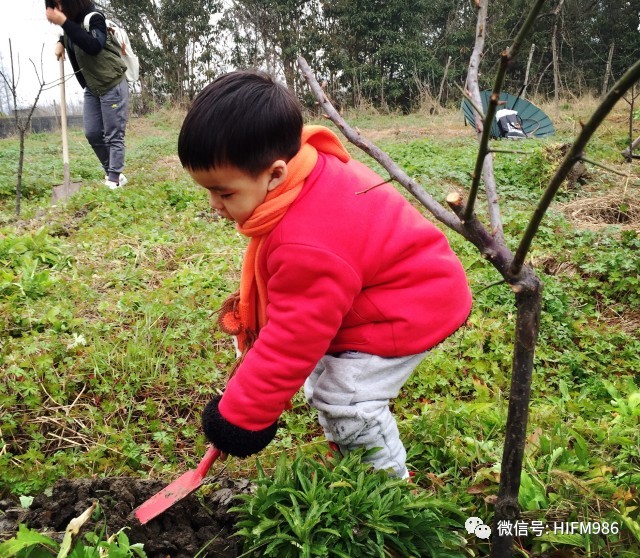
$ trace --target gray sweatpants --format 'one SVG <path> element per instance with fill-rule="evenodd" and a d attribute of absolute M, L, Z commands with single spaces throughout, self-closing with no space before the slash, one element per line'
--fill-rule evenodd
<path fill-rule="evenodd" d="M 367 459 L 375 469 L 392 470 L 400 477 L 407 477 L 406 452 L 400 440 L 398 428 L 389 408 L 389 400 L 397 396 L 401 387 L 427 353 L 395 358 L 385 358 L 374 355 L 352 351 L 347 351 L 334 356 L 327 355 L 322 358 L 304 384 L 305 395 L 308 402 L 318 410 L 319 420 L 328 440 L 337 443 L 343 453 L 356 448 L 382 448 Z"/>
<path fill-rule="evenodd" d="M 83 119 L 85 136 L 96 154 L 102 165 L 106 174 L 120 174 L 124 170 L 125 154 L 125 130 L 127 119 L 129 94 L 127 80 L 123 79 L 119 84 L 101 96 L 94 95 L 87 87 L 84 91 L 84 106 Z"/>

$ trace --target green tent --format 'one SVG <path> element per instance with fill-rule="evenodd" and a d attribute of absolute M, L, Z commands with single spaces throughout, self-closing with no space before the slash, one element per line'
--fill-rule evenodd
<path fill-rule="evenodd" d="M 520 123 L 523 130 L 527 137 L 543 137 L 551 135 L 555 132 L 554 126 L 548 116 L 540 109 L 528 101 L 510 94 L 502 92 L 499 100 L 505 103 L 498 106 L 498 110 L 505 109 L 509 109 L 517 112 L 517 119 Z M 462 103 L 462 108 L 464 115 L 465 121 L 475 127 L 475 112 L 469 100 L 465 98 Z M 491 126 L 491 138 L 499 138 L 504 137 L 495 118 Z M 481 92 L 483 108 L 483 112 L 486 112 L 489 102 L 491 91 L 487 90 Z"/>

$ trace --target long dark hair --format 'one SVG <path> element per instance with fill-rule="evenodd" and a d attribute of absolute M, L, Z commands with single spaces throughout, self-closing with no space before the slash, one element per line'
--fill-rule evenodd
<path fill-rule="evenodd" d="M 91 0 L 59 0 L 61 6 L 61 10 L 68 18 L 77 23 L 81 17 L 88 9 L 92 4 Z"/>

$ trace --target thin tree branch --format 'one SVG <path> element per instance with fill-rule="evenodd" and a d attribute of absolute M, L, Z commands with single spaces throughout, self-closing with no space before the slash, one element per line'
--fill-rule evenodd
<path fill-rule="evenodd" d="M 78 72 L 73 72 L 69 74 L 65 74 L 64 80 L 63 78 L 57 78 L 51 82 L 45 85 L 43 88 L 44 91 L 52 89 L 57 87 L 64 81 L 65 84 L 75 76 Z"/>
<path fill-rule="evenodd" d="M 356 195 L 360 195 L 365 194 L 372 190 L 381 186 L 389 183 L 393 181 L 391 177 L 387 180 L 385 180 L 374 185 L 368 187 L 363 190 L 356 192 Z"/>
<path fill-rule="evenodd" d="M 0 75 L 3 79 L 7 86 L 11 89 L 12 85 L 7 78 L 1 68 L 0 70 Z"/>
<path fill-rule="evenodd" d="M 14 105 L 14 120 L 17 129 L 19 122 L 18 118 L 17 95 L 17 83 L 15 75 L 14 62 L 13 56 L 12 43 L 11 39 L 9 39 L 10 65 L 11 63 L 11 82 L 10 87 L 12 94 Z"/>
<path fill-rule="evenodd" d="M 529 155 L 533 154 L 531 153 L 533 152 L 528 152 L 524 151 L 514 150 L 495 148 L 489 148 L 488 152 L 493 153 L 518 154 Z"/>
<path fill-rule="evenodd" d="M 593 114 L 587 123 L 583 125 L 582 130 L 572 145 L 550 182 L 534 212 L 515 254 L 510 273 L 517 275 L 522 267 L 534 237 L 537 232 L 541 222 L 557 192 L 574 165 L 578 160 L 583 159 L 583 150 L 593 134 L 611 110 L 624 94 L 629 89 L 640 79 L 640 60 L 638 60 L 614 85 Z"/>
<path fill-rule="evenodd" d="M 483 110 L 475 102 L 473 98 L 470 93 L 464 90 L 465 89 L 455 82 L 456 87 L 460 90 L 462 94 L 469 102 L 477 114 L 480 116 L 483 121 L 485 117 Z"/>
<path fill-rule="evenodd" d="M 474 296 L 496 286 L 501 285 L 506 283 L 505 279 L 501 279 L 488 285 L 477 291 L 476 292 Z"/>
<path fill-rule="evenodd" d="M 630 144 L 622 153 L 623 157 L 628 160 L 629 159 L 633 157 L 633 151 L 639 144 L 640 146 L 640 137 L 638 137 L 632 142 Z"/>
<path fill-rule="evenodd" d="M 460 221 L 439 203 L 418 184 L 405 173 L 387 154 L 348 125 L 332 105 L 315 78 L 304 57 L 300 56 L 297 60 L 299 66 L 314 95 L 331 120 L 338 126 L 347 139 L 381 164 L 387 171 L 391 179 L 399 183 L 411 193 L 440 221 L 458 233 L 463 234 L 462 227 Z"/>
<path fill-rule="evenodd" d="M 11 64 L 12 82 L 12 87 L 17 88 L 19 82 L 21 69 L 20 65 L 19 54 L 18 57 L 17 63 L 18 69 L 18 73 L 17 78 L 15 72 L 12 45 L 11 39 L 9 39 L 9 44 Z M 17 106 L 15 108 L 17 111 Z"/>
<path fill-rule="evenodd" d="M 471 186 L 463 220 L 469 220 L 472 216 L 480 182 L 481 172 L 484 166 L 485 159 L 489 153 L 488 145 L 490 137 L 490 132 L 507 70 L 515 59 L 523 42 L 534 22 L 545 0 L 536 0 L 536 1 L 523 25 L 517 35 L 511 47 L 501 53 L 501 60 L 492 91 L 484 120 L 478 153 Z M 485 188 L 489 197 L 489 190 L 495 189 L 495 181 L 488 183 L 485 179 Z M 492 226 L 496 229 L 496 224 L 492 219 Z M 479 26 L 484 24 L 479 17 Z"/>
<path fill-rule="evenodd" d="M 629 175 L 627 174 L 617 170 L 596 161 L 594 161 L 585 157 L 582 157 L 582 161 L 584 162 L 601 168 L 619 176 L 627 177 Z"/>
<path fill-rule="evenodd" d="M 476 106 L 483 107 L 479 86 L 479 68 L 484 48 L 488 5 L 488 0 L 476 0 L 478 11 L 475 42 L 469 63 L 467 79 L 467 86 L 470 94 L 475 102 Z M 480 179 L 480 172 L 482 172 L 487 197 L 489 217 L 493 234 L 500 242 L 504 240 L 502 220 L 500 210 L 492 157 L 487 158 L 484 153 L 481 165 L 476 165 L 472 178 L 472 182 Z M 482 112 L 476 111 L 475 118 L 475 126 L 479 142 L 485 133 L 490 133 L 491 121 Z M 460 216 L 463 222 L 467 222 L 474 216 L 472 207 L 469 211 Z"/>

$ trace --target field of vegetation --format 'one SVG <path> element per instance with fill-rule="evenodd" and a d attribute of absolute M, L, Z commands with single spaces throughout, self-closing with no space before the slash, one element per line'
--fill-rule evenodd
<path fill-rule="evenodd" d="M 18 140 L 0 139 L 0 496 L 31 496 L 48 489 L 60 478 L 129 476 L 170 480 L 196 465 L 207 447 L 199 425 L 201 409 L 223 386 L 235 353 L 229 339 L 215 328 L 216 310 L 227 295 L 236 289 L 245 241 L 232 224 L 214 218 L 204 195 L 183 171 L 175 153 L 182 112 L 166 110 L 131 120 L 127 134 L 127 187 L 112 192 L 101 185 L 102 171 L 80 130 L 70 131 L 71 179 L 83 181 L 83 189 L 64 205 L 49 207 L 50 186 L 62 182 L 61 145 L 56 133 L 27 137 L 22 216 L 14 216 Z M 619 153 L 628 144 L 628 109 L 620 105 L 600 128 L 586 155 L 628 176 L 589 165 L 579 180 L 561 192 L 534 243 L 530 261 L 544 281 L 544 308 L 536 357 L 527 447 L 520 496 L 524 522 L 551 528 L 517 537 L 518 554 L 525 556 L 631 558 L 640 555 L 640 235 L 639 163 L 625 164 Z M 489 543 L 465 532 L 465 519 L 474 515 L 490 525 L 499 481 L 513 338 L 513 295 L 497 274 L 464 239 L 447 230 L 449 240 L 467 270 L 475 302 L 468 325 L 434 350 L 407 383 L 393 406 L 407 448 L 417 494 L 374 476 L 364 477 L 353 458 L 344 465 L 345 477 L 325 477 L 314 465 L 328 450 L 314 415 L 299 394 L 284 416 L 276 440 L 256 459 L 229 460 L 226 474 L 260 482 L 255 497 L 245 497 L 244 532 L 249 545 L 263 545 L 263 556 L 324 556 L 327 548 L 340 548 L 345 556 L 378 556 L 339 546 L 339 508 L 328 505 L 336 495 L 316 485 L 324 482 L 362 496 L 355 509 L 383 508 L 390 515 L 368 520 L 365 534 L 374 545 L 397 548 L 387 556 L 427 555 L 421 546 L 401 548 L 387 534 L 407 522 L 412 497 L 429 516 L 428 527 L 450 551 L 432 556 L 482 556 Z M 477 148 L 475 135 L 455 109 L 432 115 L 351 114 L 346 119 L 380 146 L 442 203 L 449 190 L 468 188 Z M 555 137 L 510 144 L 527 153 L 498 154 L 495 166 L 507 238 L 518 238 L 566 144 L 595 105 L 589 99 L 545 108 L 558 129 Z M 574 522 L 593 525 L 590 533 L 560 531 L 553 526 Z M 353 156 L 380 168 L 350 145 Z"/>

